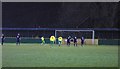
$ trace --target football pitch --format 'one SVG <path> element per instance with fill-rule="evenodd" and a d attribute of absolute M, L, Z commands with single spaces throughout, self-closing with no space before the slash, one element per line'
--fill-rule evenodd
<path fill-rule="evenodd" d="M 69 47 L 65 45 L 62 45 L 60 48 L 58 45 L 54 45 L 51 49 L 49 44 L 42 45 L 38 44 L 22 44 L 19 46 L 14 45 L 16 44 L 12 44 L 8 43 L 10 44 L 4 44 L 6 45 L 2 46 L 2 67 L 118 67 L 118 46 L 100 45 L 101 46 L 95 45 L 86 45 L 83 47 L 82 48 L 79 44 L 78 47 L 75 47 L 72 45 Z"/>

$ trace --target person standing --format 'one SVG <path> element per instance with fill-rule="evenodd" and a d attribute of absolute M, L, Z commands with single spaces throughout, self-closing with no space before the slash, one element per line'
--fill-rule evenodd
<path fill-rule="evenodd" d="M 62 37 L 58 37 L 58 41 L 59 47 L 62 43 L 62 39 L 64 39 Z"/>
<path fill-rule="evenodd" d="M 19 32 L 16 37 L 16 45 L 20 45 L 20 42 L 21 38 Z"/>
<path fill-rule="evenodd" d="M 70 35 L 67 39 L 67 45 L 70 46 L 70 41 L 71 37 Z"/>
<path fill-rule="evenodd" d="M 74 46 L 77 46 L 77 37 L 74 37 Z"/>
<path fill-rule="evenodd" d="M 1 36 L 1 45 L 5 44 L 4 43 L 4 40 L 5 38 L 3 33 Z"/>
<path fill-rule="evenodd" d="M 83 48 L 84 40 L 85 40 L 83 36 L 81 38 L 81 45 Z"/>
<path fill-rule="evenodd" d="M 51 46 L 49 47 L 52 47 L 56 39 L 55 36 L 51 36 L 50 39 Z"/>
<path fill-rule="evenodd" d="M 44 37 L 41 37 L 42 42 L 41 45 L 45 44 L 45 40 Z"/>

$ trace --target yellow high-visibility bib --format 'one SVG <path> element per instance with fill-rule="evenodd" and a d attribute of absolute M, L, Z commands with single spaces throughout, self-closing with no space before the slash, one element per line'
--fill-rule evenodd
<path fill-rule="evenodd" d="M 60 37 L 59 36 L 58 41 L 62 41 L 62 37 Z"/>
<path fill-rule="evenodd" d="M 41 37 L 41 40 L 44 40 L 44 37 Z"/>
<path fill-rule="evenodd" d="M 55 37 L 53 36 L 51 36 L 50 39 L 50 41 L 55 41 Z"/>

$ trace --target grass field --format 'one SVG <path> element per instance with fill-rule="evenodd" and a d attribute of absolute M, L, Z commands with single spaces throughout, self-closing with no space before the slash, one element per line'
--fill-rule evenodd
<path fill-rule="evenodd" d="M 16 44 L 5 44 L 2 48 L 2 66 L 5 67 L 118 67 L 118 46 L 103 46 L 105 45 L 98 46 L 86 45 L 83 47 L 79 46 L 77 47 L 73 47 L 75 46 L 68 47 L 64 45 L 60 47 L 57 46 L 59 45 L 54 45 L 51 49 L 49 44 L 44 45 L 34 44 L 22 44 L 19 46 L 14 45 Z"/>

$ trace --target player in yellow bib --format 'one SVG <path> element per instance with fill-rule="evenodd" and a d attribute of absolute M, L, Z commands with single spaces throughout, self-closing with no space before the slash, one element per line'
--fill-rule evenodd
<path fill-rule="evenodd" d="M 53 47 L 53 45 L 56 39 L 55 36 L 51 36 L 50 38 L 50 42 Z"/>
<path fill-rule="evenodd" d="M 41 37 L 42 42 L 41 45 L 44 44 L 45 44 L 45 42 L 44 37 Z"/>
<path fill-rule="evenodd" d="M 59 47 L 62 43 L 62 39 L 64 39 L 62 37 L 58 37 L 58 41 Z"/>

